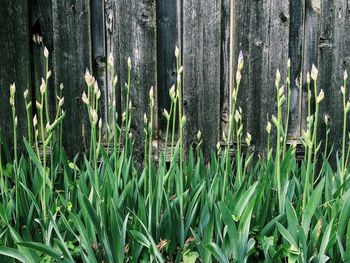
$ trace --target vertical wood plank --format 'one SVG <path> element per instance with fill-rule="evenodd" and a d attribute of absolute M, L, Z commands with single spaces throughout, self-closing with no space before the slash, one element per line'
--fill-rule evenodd
<path fill-rule="evenodd" d="M 184 134 L 185 138 L 185 144 L 187 147 L 191 145 L 195 142 L 198 130 L 202 131 L 204 143 L 204 151 L 207 156 L 217 143 L 220 131 L 220 78 L 221 46 L 221 0 L 200 2 L 192 0 L 185 0 L 183 3 L 183 56 L 184 72 L 183 99 L 184 111 L 187 118 L 187 122 Z"/>
<path fill-rule="evenodd" d="M 118 47 L 117 55 L 120 62 L 119 68 L 120 76 L 120 84 L 122 88 L 122 93 L 124 93 L 124 85 L 127 80 L 127 60 L 129 56 L 132 61 L 132 70 L 131 79 L 132 83 L 130 93 L 132 104 L 135 109 L 133 112 L 133 120 L 132 125 L 133 135 L 135 139 L 136 155 L 142 156 L 143 122 L 143 116 L 145 112 L 149 116 L 149 89 L 154 85 L 155 108 L 154 121 L 156 130 L 158 121 L 157 116 L 157 77 L 156 46 L 156 2 L 153 0 L 118 0 L 116 9 L 118 13 L 116 17 L 117 21 L 117 31 L 119 42 L 114 44 Z M 124 97 L 122 95 L 122 107 L 125 107 Z"/>
<path fill-rule="evenodd" d="M 342 130 L 343 124 L 343 119 L 342 96 L 340 90 L 341 85 L 343 85 L 343 74 L 345 69 L 350 70 L 350 37 L 348 33 L 348 29 L 350 25 L 350 20 L 348 7 L 346 1 L 322 1 L 321 7 L 320 26 L 320 37 L 318 43 L 319 50 L 318 51 L 319 77 L 319 86 L 325 90 L 325 99 L 320 106 L 320 115 L 328 114 L 331 118 L 330 125 L 330 132 L 329 141 L 335 145 L 334 151 L 341 151 Z M 324 136 L 324 123 L 322 121 L 320 131 Z M 349 88 L 346 93 L 349 94 Z"/>
<path fill-rule="evenodd" d="M 16 82 L 16 96 L 15 100 L 16 108 L 16 113 L 18 120 L 18 131 L 17 138 L 20 143 L 22 140 L 22 136 L 26 135 L 27 128 L 26 123 L 26 114 L 23 96 L 23 93 L 26 89 L 31 90 L 31 71 L 30 67 L 29 28 L 28 2 L 24 0 L 17 1 L 5 0 L 0 2 L 0 56 L 1 60 L 0 65 L 0 90 L 1 88 L 0 103 L 1 107 L 0 114 L 0 132 L 4 134 L 5 139 L 12 145 L 13 132 L 12 125 L 12 119 L 11 108 L 9 102 L 9 88 L 11 83 Z"/>
<path fill-rule="evenodd" d="M 50 53 L 54 50 L 53 39 L 52 9 L 52 1 L 30 0 L 30 9 L 31 13 L 30 20 L 31 24 L 30 37 L 30 45 L 32 53 L 32 80 L 34 97 L 38 101 L 40 101 L 40 93 L 39 88 L 41 83 L 41 79 L 45 77 L 46 65 L 45 58 L 43 54 L 44 48 L 46 46 Z M 56 106 L 56 99 L 57 91 L 52 76 L 49 80 L 47 89 L 48 95 L 48 101 L 50 120 L 54 118 Z M 53 59 L 50 54 L 48 68 L 52 70 L 53 74 L 55 74 L 53 67 Z M 36 112 L 36 108 L 34 106 L 34 112 Z M 32 38 L 35 37 L 35 40 Z"/>
<path fill-rule="evenodd" d="M 81 100 L 81 96 L 86 87 L 84 79 L 85 68 L 91 68 L 90 11 L 90 5 L 89 1 L 75 0 L 63 0 L 61 1 L 53 1 L 53 25 L 54 37 L 53 35 L 54 47 L 53 55 L 54 68 L 56 72 L 54 82 L 57 87 L 61 82 L 65 86 L 63 94 L 66 99 L 64 108 L 67 114 L 63 124 L 64 133 L 63 134 L 63 143 L 68 154 L 71 158 L 77 153 L 83 151 L 87 144 L 88 139 L 85 132 L 88 132 L 86 107 L 84 107 Z"/>
<path fill-rule="evenodd" d="M 305 8 L 305 21 L 304 30 L 303 61 L 303 102 L 304 102 L 302 106 L 303 108 L 302 128 L 306 130 L 307 129 L 307 125 L 306 121 L 307 117 L 307 95 L 306 80 L 307 72 L 311 72 L 312 64 L 318 65 L 317 60 L 318 62 L 318 54 L 319 32 L 320 34 L 319 27 L 319 13 L 320 11 L 319 6 L 315 5 L 315 0 L 307 1 Z M 314 96 L 311 97 L 312 104 L 310 105 L 314 105 Z M 312 96 L 315 93 L 311 92 Z"/>
<path fill-rule="evenodd" d="M 159 132 L 165 131 L 166 127 L 166 119 L 163 117 L 162 112 L 164 108 L 169 111 L 171 100 L 169 96 L 169 89 L 176 81 L 176 62 L 174 53 L 176 44 L 178 46 L 177 29 L 177 11 L 176 13 L 177 2 L 175 1 L 161 0 L 157 2 L 157 58 L 158 80 L 158 105 L 159 127 Z"/>
<path fill-rule="evenodd" d="M 238 103 L 243 108 L 243 117 L 245 126 L 245 130 L 251 133 L 253 137 L 253 143 L 260 152 L 264 150 L 267 139 L 267 135 L 265 129 L 267 120 L 270 119 L 272 114 L 276 114 L 277 107 L 276 102 L 276 89 L 274 84 L 276 71 L 279 69 L 282 75 L 282 79 L 286 78 L 289 41 L 289 2 L 273 0 L 265 1 L 237 1 L 235 18 L 236 26 L 234 44 L 234 58 L 238 57 L 239 50 L 245 51 L 245 64 L 243 72 L 243 78 L 239 94 Z M 235 73 L 236 71 L 236 60 L 233 65 Z"/>
<path fill-rule="evenodd" d="M 91 33 L 92 55 L 92 71 L 95 78 L 101 91 L 101 96 L 99 104 L 99 109 L 100 115 L 103 121 L 104 128 L 106 128 L 106 124 L 109 118 L 108 110 L 108 105 L 111 105 L 111 100 L 109 104 L 108 101 L 111 97 L 108 96 L 107 83 L 107 63 L 106 44 L 105 23 L 104 0 L 91 0 Z"/>
<path fill-rule="evenodd" d="M 306 75 L 302 75 L 303 71 L 303 63 L 302 54 L 304 39 L 304 23 L 305 5 L 305 1 L 301 0 L 295 1 L 290 1 L 290 24 L 289 47 L 289 54 L 291 61 L 291 97 L 290 99 L 291 103 L 290 112 L 289 133 L 288 135 L 290 140 L 298 140 L 301 134 L 302 111 L 303 107 L 305 111 L 305 108 L 302 104 L 302 87 L 300 87 L 300 78 Z"/>

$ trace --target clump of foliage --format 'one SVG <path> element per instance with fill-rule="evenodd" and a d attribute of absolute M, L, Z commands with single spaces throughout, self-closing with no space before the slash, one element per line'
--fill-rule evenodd
<path fill-rule="evenodd" d="M 268 135 L 266 156 L 255 161 L 251 145 L 251 134 L 243 135 L 242 109 L 236 107 L 244 61 L 242 52 L 239 57 L 235 83 L 231 92 L 229 128 L 223 151 L 219 143 L 209 162 L 205 163 L 200 147 L 202 140 L 200 131 L 197 136 L 198 145 L 184 156 L 182 131 L 186 123 L 181 101 L 181 81 L 183 70 L 180 60 L 180 51 L 176 48 L 177 81 L 169 91 L 171 102 L 170 111 L 164 110 L 164 115 L 167 121 L 165 142 L 160 161 L 155 165 L 152 151 L 154 99 L 153 88 L 149 92 L 150 112 L 144 116 L 144 163 L 141 171 L 133 160 L 133 137 L 131 132 L 132 106 L 130 98 L 132 61 L 128 60 L 128 80 L 125 86 L 125 111 L 119 120 L 115 105 L 118 80 L 114 73 L 112 55 L 108 60 L 109 69 L 113 75 L 112 126 L 107 126 L 107 147 L 102 143 L 103 123 L 99 117 L 98 106 L 101 93 L 93 76 L 87 71 L 85 75 L 87 90 L 82 96 L 90 121 L 90 151 L 80 160 L 68 160 L 61 143 L 62 125 L 65 115 L 62 95 L 58 98 L 55 119 L 50 120 L 48 111 L 47 88 L 51 73 L 48 69 L 40 88 L 40 101 L 36 102 L 38 116 L 31 117 L 31 102 L 27 99 L 28 91 L 24 94 L 27 110 L 28 134 L 23 140 L 27 152 L 19 158 L 17 150 L 17 120 L 14 99 L 16 93 L 15 84 L 11 85 L 11 103 L 13 115 L 14 145 L 14 160 L 5 165 L 1 158 L 1 152 L 8 152 L 0 140 L 0 252 L 2 263 L 15 259 L 22 262 L 234 262 L 337 262 L 350 260 L 350 194 L 348 166 L 350 149 L 347 140 L 346 120 L 350 107 L 346 94 L 346 71 L 342 90 L 344 106 L 344 121 L 342 146 L 335 170 L 329 164 L 328 137 L 329 129 L 327 125 L 326 139 L 323 145 L 317 136 L 319 117 L 319 105 L 324 97 L 323 91 L 318 89 L 317 83 L 318 73 L 315 66 L 307 79 L 308 105 L 307 129 L 301 139 L 305 152 L 304 160 L 299 164 L 296 157 L 296 145 L 288 146 L 287 141 L 290 100 L 290 60 L 288 64 L 287 80 L 282 81 L 280 71 L 276 73 L 277 116 L 272 117 L 266 128 Z M 276 142 L 271 141 L 272 123 L 276 129 Z M 315 100 L 315 113 L 311 112 L 311 100 Z M 231 159 L 229 151 L 233 147 L 236 156 Z M 248 147 L 247 151 L 242 150 L 243 141 Z M 168 149 L 170 153 L 170 163 L 166 161 Z M 324 162 L 318 169 L 319 158 Z M 46 61 L 50 53 L 45 49 Z M 62 94 L 63 86 L 58 93 Z"/>

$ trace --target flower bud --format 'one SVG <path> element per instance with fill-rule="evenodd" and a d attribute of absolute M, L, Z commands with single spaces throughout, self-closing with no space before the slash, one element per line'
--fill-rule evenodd
<path fill-rule="evenodd" d="M 59 105 L 58 103 L 59 107 L 62 107 L 64 103 L 64 97 L 59 100 Z"/>
<path fill-rule="evenodd" d="M 16 128 L 18 124 L 18 120 L 17 115 L 14 120 L 14 124 Z"/>
<path fill-rule="evenodd" d="M 345 92 L 345 89 L 343 85 L 341 87 L 341 92 L 344 96 Z"/>
<path fill-rule="evenodd" d="M 183 72 L 183 68 L 184 70 L 183 66 L 181 66 L 178 71 L 178 73 L 180 76 Z"/>
<path fill-rule="evenodd" d="M 47 48 L 45 46 L 44 49 L 44 57 L 47 59 L 49 56 L 49 52 Z"/>
<path fill-rule="evenodd" d="M 145 112 L 143 117 L 144 121 L 144 125 L 146 125 L 148 121 L 147 115 Z"/>
<path fill-rule="evenodd" d="M 346 69 L 344 72 L 344 80 L 345 82 L 348 78 L 348 74 Z"/>
<path fill-rule="evenodd" d="M 92 86 L 94 82 L 94 78 L 93 77 L 90 73 L 88 69 L 86 69 L 85 76 L 85 81 L 88 87 L 91 87 Z"/>
<path fill-rule="evenodd" d="M 49 70 L 46 75 L 46 79 L 49 79 L 51 77 L 52 73 L 52 72 L 53 71 Z"/>
<path fill-rule="evenodd" d="M 327 127 L 329 123 L 329 118 L 330 118 L 326 113 L 324 116 L 324 121 L 326 125 Z"/>
<path fill-rule="evenodd" d="M 311 76 L 311 80 L 312 78 L 315 82 L 317 80 L 318 74 L 318 70 L 314 64 L 312 65 Z"/>
<path fill-rule="evenodd" d="M 251 138 L 251 134 L 248 132 L 246 137 L 245 140 L 246 144 L 249 146 L 250 146 L 252 137 Z"/>
<path fill-rule="evenodd" d="M 102 127 L 102 119 L 100 117 L 99 122 L 98 126 L 100 130 Z"/>
<path fill-rule="evenodd" d="M 310 77 L 310 73 L 308 71 L 307 76 L 307 84 L 310 85 L 311 81 Z"/>
<path fill-rule="evenodd" d="M 96 110 L 94 109 L 91 111 L 92 121 L 93 126 L 96 126 L 98 120 L 98 116 Z"/>
<path fill-rule="evenodd" d="M 167 121 L 169 121 L 170 120 L 170 116 L 167 110 L 165 109 L 164 108 L 163 114 Z"/>
<path fill-rule="evenodd" d="M 172 100 L 174 100 L 176 96 L 175 89 L 175 85 L 174 85 L 170 88 L 169 93 L 169 95 Z"/>
<path fill-rule="evenodd" d="M 85 92 L 85 90 L 82 95 L 82 100 L 84 104 L 89 105 L 89 101 Z"/>
<path fill-rule="evenodd" d="M 50 132 L 51 127 L 48 121 L 45 128 L 48 133 Z"/>
<path fill-rule="evenodd" d="M 239 54 L 238 61 L 238 69 L 240 72 L 243 68 L 244 64 L 244 57 L 242 49 Z"/>
<path fill-rule="evenodd" d="M 236 123 L 238 123 L 240 121 L 241 117 L 241 115 L 239 111 L 237 110 L 236 110 L 234 118 L 235 118 Z"/>
<path fill-rule="evenodd" d="M 36 127 L 38 122 L 36 113 L 33 118 L 33 127 L 35 128 Z"/>
<path fill-rule="evenodd" d="M 281 79 L 281 75 L 279 69 L 277 69 L 276 74 L 276 81 L 279 83 Z"/>
<path fill-rule="evenodd" d="M 36 108 L 39 110 L 37 111 L 42 111 L 42 106 L 37 100 L 36 103 Z"/>
<path fill-rule="evenodd" d="M 99 88 L 96 95 L 98 101 L 99 100 L 101 96 L 101 92 Z"/>
<path fill-rule="evenodd" d="M 290 58 L 288 58 L 287 63 L 287 68 L 290 69 L 291 67 L 291 62 Z"/>
<path fill-rule="evenodd" d="M 268 121 L 266 128 L 267 133 L 270 134 L 272 126 L 270 122 Z"/>
<path fill-rule="evenodd" d="M 180 54 L 180 51 L 178 47 L 176 45 L 175 52 L 175 57 L 178 58 Z"/>
<path fill-rule="evenodd" d="M 41 95 L 45 94 L 46 90 L 46 84 L 44 79 L 42 78 L 41 84 L 40 87 L 40 91 Z"/>
<path fill-rule="evenodd" d="M 10 85 L 10 96 L 14 96 L 16 91 L 16 87 L 14 82 L 13 84 Z"/>
<path fill-rule="evenodd" d="M 25 101 L 27 98 L 29 93 L 28 89 L 26 89 L 23 94 Z"/>
<path fill-rule="evenodd" d="M 350 110 L 350 102 L 348 101 L 346 105 L 345 111 L 347 114 Z"/>
<path fill-rule="evenodd" d="M 317 103 L 320 103 L 324 98 L 324 90 L 323 92 L 322 88 L 317 98 Z"/>
<path fill-rule="evenodd" d="M 129 132 L 129 139 L 132 139 L 133 137 L 133 136 L 132 132 Z"/>
<path fill-rule="evenodd" d="M 197 140 L 200 141 L 201 140 L 201 136 L 202 136 L 200 129 L 197 134 Z"/>
<path fill-rule="evenodd" d="M 61 91 L 64 89 L 64 86 L 62 82 L 59 87 Z"/>
<path fill-rule="evenodd" d="M 128 57 L 127 64 L 128 64 L 128 68 L 131 69 L 132 65 L 131 59 L 132 58 Z"/>
<path fill-rule="evenodd" d="M 236 75 L 236 82 L 239 83 L 240 83 L 240 82 L 242 78 L 242 76 L 240 70 L 237 70 Z"/>

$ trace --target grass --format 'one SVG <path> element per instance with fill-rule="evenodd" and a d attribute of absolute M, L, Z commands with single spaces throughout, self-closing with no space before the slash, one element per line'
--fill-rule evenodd
<path fill-rule="evenodd" d="M 0 141 L 0 262 L 18 261 L 23 262 L 185 262 L 346 262 L 350 260 L 350 193 L 348 169 L 349 150 L 346 121 L 350 106 L 346 96 L 347 72 L 344 73 L 343 97 L 344 115 L 343 137 L 341 151 L 337 153 L 337 164 L 334 170 L 328 161 L 332 153 L 328 148 L 328 117 L 326 117 L 326 139 L 323 143 L 317 135 L 319 120 L 319 106 L 324 97 L 323 90 L 319 91 L 317 84 L 318 72 L 314 66 L 307 82 L 308 94 L 308 126 L 301 139 L 306 155 L 301 163 L 297 162 L 295 145 L 288 146 L 287 141 L 289 114 L 285 112 L 290 110 L 290 60 L 288 64 L 287 80 L 282 80 L 279 71 L 276 75 L 277 118 L 273 115 L 267 125 L 267 153 L 265 158 L 254 158 L 250 134 L 243 135 L 243 112 L 237 106 L 244 59 L 241 52 L 238 62 L 235 82 L 232 88 L 228 137 L 224 138 L 226 147 L 222 151 L 220 143 L 210 157 L 210 162 L 206 163 L 201 151 L 202 133 L 198 132 L 196 149 L 190 149 L 186 156 L 183 155 L 183 130 L 187 121 L 181 105 L 181 88 L 183 69 L 180 59 L 180 51 L 176 48 L 177 80 L 169 91 L 171 102 L 170 109 L 163 111 L 167 121 L 165 141 L 171 141 L 170 162 L 166 161 L 167 145 L 163 150 L 161 159 L 155 166 L 152 149 L 154 112 L 154 93 L 151 87 L 149 95 L 149 113 L 144 115 L 144 160 L 142 170 L 133 159 L 134 145 L 131 124 L 133 114 L 130 91 L 133 87 L 131 82 L 132 60 L 128 60 L 128 80 L 125 86 L 125 111 L 119 119 L 115 107 L 118 79 L 114 72 L 112 55 L 108 60 L 108 67 L 113 77 L 113 98 L 109 107 L 113 117 L 113 125 L 107 128 L 108 148 L 104 148 L 102 141 L 103 120 L 99 117 L 98 106 L 101 93 L 93 76 L 87 71 L 85 75 L 86 89 L 82 96 L 90 122 L 90 150 L 81 158 L 68 159 L 62 146 L 62 126 L 65 116 L 62 94 L 63 85 L 57 92 L 58 96 L 55 118 L 50 121 L 47 100 L 47 87 L 51 72 L 46 67 L 46 75 L 40 87 L 41 100 L 35 104 L 39 115 L 31 117 L 31 103 L 27 100 L 28 92 L 24 94 L 27 112 L 28 132 L 23 141 L 26 151 L 21 155 L 17 152 L 15 85 L 11 85 L 12 120 L 14 129 L 14 159 L 9 161 L 10 154 L 4 141 Z M 230 158 L 229 150 L 233 146 L 235 159 Z M 311 100 L 314 100 L 315 111 L 311 112 Z M 272 133 L 277 134 L 276 141 L 271 141 Z M 243 141 L 247 146 L 247 151 L 242 150 Z M 48 59 L 49 54 L 46 49 L 44 56 Z M 311 96 L 311 83 L 314 89 Z"/>

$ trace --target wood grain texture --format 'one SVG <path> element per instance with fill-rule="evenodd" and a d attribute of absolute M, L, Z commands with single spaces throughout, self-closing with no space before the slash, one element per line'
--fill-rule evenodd
<path fill-rule="evenodd" d="M 343 116 L 342 96 L 340 90 L 341 85 L 343 85 L 343 74 L 345 69 L 350 70 L 350 37 L 348 31 L 350 24 L 349 7 L 346 1 L 322 1 L 320 20 L 320 35 L 318 43 L 319 84 L 320 88 L 323 88 L 325 92 L 325 100 L 321 103 L 320 108 L 321 118 L 325 114 L 329 115 L 331 119 L 330 124 L 330 142 L 334 143 L 335 151 L 342 149 L 340 148 L 342 138 Z M 324 122 L 321 122 L 320 132 L 322 137 L 324 134 Z M 349 88 L 346 93 L 349 94 Z"/>
<path fill-rule="evenodd" d="M 104 0 L 90 0 L 91 12 L 91 24 L 92 64 L 92 72 L 98 84 L 102 94 L 99 103 L 99 109 L 100 115 L 103 121 L 104 130 L 106 130 L 106 124 L 109 119 L 111 119 L 108 113 L 108 105 L 111 105 L 111 100 L 109 104 L 108 101 L 112 98 L 108 96 L 107 83 L 107 62 L 106 45 L 105 22 L 105 13 Z"/>
<path fill-rule="evenodd" d="M 207 156 L 214 147 L 219 139 L 220 129 L 220 95 L 221 29 L 221 0 L 199 2 L 192 0 L 185 0 L 183 3 L 183 55 L 184 75 L 183 86 L 183 100 L 184 112 L 187 118 L 187 122 L 184 134 L 186 147 L 190 146 L 195 142 L 197 133 L 200 129 L 203 135 L 203 141 L 204 151 Z"/>
<path fill-rule="evenodd" d="M 63 123 L 63 143 L 67 152 L 71 158 L 77 153 L 81 152 L 86 148 L 88 140 L 87 134 L 89 127 L 86 109 L 81 100 L 81 96 L 86 87 L 84 78 L 85 68 L 91 69 L 90 9 L 90 1 L 76 0 L 64 0 L 62 1 L 54 1 L 52 10 L 53 18 L 53 31 L 54 51 L 52 52 L 53 60 L 53 64 L 56 72 L 54 81 L 56 87 L 62 83 L 65 87 L 63 93 L 66 100 L 64 108 L 66 112 L 66 117 Z"/>
<path fill-rule="evenodd" d="M 40 101 L 40 93 L 39 88 L 41 83 L 41 79 L 45 78 L 46 64 L 44 54 L 44 47 L 47 47 L 50 53 L 54 50 L 53 38 L 52 9 L 52 1 L 32 0 L 30 2 L 30 24 L 30 45 L 32 53 L 31 68 L 32 66 L 32 81 L 34 98 L 38 101 Z M 53 77 L 50 77 L 47 90 L 48 94 L 50 121 L 55 117 L 57 88 L 54 84 Z M 49 57 L 49 64 L 48 68 L 51 69 L 53 74 L 55 74 L 53 67 L 53 59 L 51 55 Z M 34 42 L 33 37 L 37 38 L 39 36 L 42 40 L 36 39 Z M 36 113 L 36 109 L 34 106 L 34 113 Z"/>
<path fill-rule="evenodd" d="M 7 142 L 12 146 L 13 140 L 12 117 L 9 101 L 10 96 L 9 91 L 10 84 L 16 82 L 16 95 L 15 99 L 16 109 L 16 114 L 18 119 L 17 138 L 19 143 L 22 142 L 22 136 L 26 135 L 27 128 L 26 113 L 24 104 L 23 93 L 26 89 L 31 90 L 31 73 L 30 60 L 29 37 L 29 29 L 28 2 L 24 0 L 14 1 L 8 0 L 0 1 L 0 59 L 0 88 L 1 92 L 0 99 L 0 133 L 3 133 Z"/>
<path fill-rule="evenodd" d="M 289 55 L 289 2 L 273 0 L 265 1 L 237 1 L 235 3 L 236 7 L 235 20 L 236 27 L 235 31 L 234 48 L 234 58 L 238 57 L 239 50 L 243 50 L 245 54 L 245 65 L 243 71 L 243 78 L 238 96 L 238 104 L 242 107 L 245 130 L 251 133 L 253 137 L 253 143 L 260 152 L 264 150 L 267 139 L 267 134 L 265 130 L 267 120 L 271 118 L 272 114 L 276 115 L 277 108 L 276 101 L 276 89 L 274 84 L 276 71 L 279 69 L 282 75 L 283 81 L 286 77 L 287 69 L 287 62 Z M 236 61 L 234 61 L 234 72 L 236 72 Z"/>
<path fill-rule="evenodd" d="M 149 89 L 154 86 L 155 107 L 154 116 L 154 134 L 157 134 L 157 125 L 158 121 L 157 114 L 157 71 L 156 48 L 156 2 L 153 0 L 118 0 L 116 3 L 116 9 L 118 13 L 116 17 L 118 39 L 118 43 L 113 43 L 117 48 L 117 52 L 119 64 L 120 83 L 122 92 L 121 107 L 125 109 L 125 84 L 127 81 L 127 60 L 130 56 L 132 63 L 131 85 L 130 92 L 132 104 L 135 109 L 133 112 L 133 120 L 132 124 L 133 136 L 135 138 L 136 154 L 142 156 L 143 141 L 143 116 L 145 112 L 149 117 Z"/>

